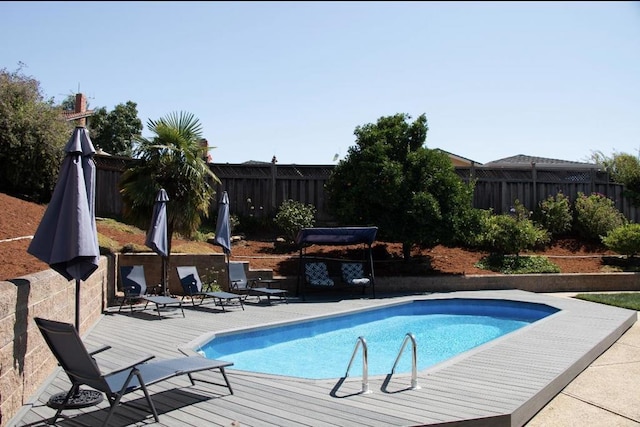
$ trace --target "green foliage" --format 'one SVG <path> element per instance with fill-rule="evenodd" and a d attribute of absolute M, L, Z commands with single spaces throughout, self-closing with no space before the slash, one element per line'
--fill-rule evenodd
<path fill-rule="evenodd" d="M 147 229 L 151 219 L 156 196 L 160 188 L 164 188 L 169 198 L 167 204 L 168 238 L 170 242 L 174 231 L 188 238 L 192 237 L 198 229 L 203 217 L 207 217 L 211 200 L 215 193 L 212 183 L 220 180 L 212 173 L 204 159 L 204 148 L 201 144 L 201 124 L 192 114 L 180 112 L 171 114 L 157 121 L 149 120 L 148 127 L 155 135 L 152 139 L 138 138 L 138 153 L 140 160 L 124 171 L 119 185 L 123 201 L 123 212 L 126 219 L 142 229 Z"/>
<path fill-rule="evenodd" d="M 547 231 L 536 225 L 530 220 L 525 218 L 520 218 L 507 214 L 494 215 L 489 218 L 484 236 L 483 246 L 490 248 L 491 251 L 498 254 L 518 254 L 522 251 L 545 245 L 549 242 L 549 236 Z"/>
<path fill-rule="evenodd" d="M 613 181 L 624 185 L 624 191 L 623 195 L 629 199 L 636 206 L 640 206 L 640 160 L 638 157 L 624 153 L 614 153 L 610 158 L 600 152 L 594 153 L 594 160 L 603 166 L 610 174 Z"/>
<path fill-rule="evenodd" d="M 355 127 L 356 145 L 349 148 L 347 155 L 334 169 L 326 185 L 329 209 L 341 223 L 359 226 L 377 225 L 379 238 L 389 241 L 402 242 L 405 260 L 409 258 L 411 247 L 415 245 L 430 246 L 460 239 L 471 219 L 473 186 L 464 184 L 456 173 L 449 157 L 441 151 L 427 149 L 424 145 L 428 128 L 425 114 L 421 115 L 414 122 L 409 123 L 410 116 L 403 114 L 378 118 L 378 123 Z"/>
<path fill-rule="evenodd" d="M 112 111 L 108 112 L 105 107 L 99 108 L 94 110 L 94 115 L 88 119 L 88 127 L 90 131 L 90 136 L 95 147 L 101 149 L 110 154 L 131 157 L 133 154 L 133 146 L 136 139 L 140 137 L 143 126 L 141 121 L 138 117 L 137 104 L 131 101 L 127 101 L 126 104 L 118 104 Z"/>
<path fill-rule="evenodd" d="M 282 202 L 274 219 L 274 221 L 277 226 L 284 234 L 287 239 L 291 242 L 295 241 L 296 236 L 301 229 L 313 227 L 315 220 L 316 208 L 312 205 L 289 199 L 289 200 Z"/>
<path fill-rule="evenodd" d="M 570 201 L 561 191 L 554 196 L 550 196 L 546 199 L 540 202 L 532 217 L 533 221 L 543 227 L 553 236 L 558 236 L 571 231 L 573 218 Z"/>
<path fill-rule="evenodd" d="M 517 199 L 516 199 L 513 206 L 511 206 L 510 211 L 511 216 L 515 217 L 518 220 L 525 220 L 530 218 L 532 213 Z"/>
<path fill-rule="evenodd" d="M 72 133 L 73 125 L 62 118 L 60 109 L 53 106 L 53 100 L 45 100 L 38 81 L 22 73 L 20 69 L 15 72 L 10 72 L 5 69 L 0 69 L 0 191 L 40 203 L 49 202 L 57 180 L 60 166 L 64 155 L 63 149 Z"/>
<path fill-rule="evenodd" d="M 605 236 L 611 231 L 616 228 L 626 224 L 628 222 L 624 216 L 615 206 L 613 201 L 602 194 L 596 193 L 586 196 L 580 192 L 574 203 L 574 229 L 578 235 L 588 240 L 599 242 Z"/>
<path fill-rule="evenodd" d="M 505 274 L 531 274 L 554 273 L 560 273 L 560 268 L 546 257 L 542 256 L 507 256 L 499 254 L 492 254 L 485 257 L 475 264 L 476 267 Z"/>
<path fill-rule="evenodd" d="M 482 209 L 473 209 L 468 217 L 468 221 L 465 228 L 466 230 L 466 234 L 463 238 L 456 242 L 464 247 L 477 248 L 484 248 L 486 241 L 485 235 L 490 228 L 493 214 L 491 209 L 486 210 Z"/>
<path fill-rule="evenodd" d="M 619 254 L 631 257 L 640 253 L 640 224 L 630 223 L 616 228 L 612 230 L 604 237 L 601 239 L 604 245 L 611 250 Z"/>

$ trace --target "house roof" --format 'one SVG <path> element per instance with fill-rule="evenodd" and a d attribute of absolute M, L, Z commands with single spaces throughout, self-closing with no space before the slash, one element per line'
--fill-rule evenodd
<path fill-rule="evenodd" d="M 86 110 L 88 111 L 81 112 L 77 112 L 65 111 L 61 113 L 66 121 L 71 121 L 80 119 L 88 117 L 94 114 L 94 110 Z"/>
<path fill-rule="evenodd" d="M 483 167 L 491 168 L 502 167 L 525 167 L 529 168 L 533 165 L 547 168 L 552 167 L 556 167 L 566 169 L 600 169 L 599 165 L 592 163 L 580 162 L 557 159 L 532 156 L 521 154 L 492 161 L 484 164 Z"/>
<path fill-rule="evenodd" d="M 449 152 L 445 150 L 439 149 L 441 148 L 437 148 L 435 149 L 449 156 L 454 163 L 454 165 L 464 166 L 471 165 L 482 165 L 482 163 L 463 157 Z"/>

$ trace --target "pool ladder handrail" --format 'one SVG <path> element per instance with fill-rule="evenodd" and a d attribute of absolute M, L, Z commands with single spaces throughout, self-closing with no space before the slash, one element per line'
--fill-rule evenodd
<path fill-rule="evenodd" d="M 391 371 L 390 376 L 394 374 L 395 369 L 406 346 L 410 340 L 412 344 L 412 366 L 411 385 L 411 389 L 415 390 L 421 388 L 417 382 L 417 345 L 415 337 L 412 333 L 407 333 L 404 339 L 397 356 Z"/>
<path fill-rule="evenodd" d="M 369 388 L 368 375 L 368 349 L 365 338 L 363 336 L 359 336 L 357 339 L 351 358 L 349 363 L 344 378 L 348 377 L 349 371 L 356 355 L 359 347 L 362 346 L 363 367 L 362 382 L 362 387 L 361 394 L 368 394 L 372 392 Z"/>

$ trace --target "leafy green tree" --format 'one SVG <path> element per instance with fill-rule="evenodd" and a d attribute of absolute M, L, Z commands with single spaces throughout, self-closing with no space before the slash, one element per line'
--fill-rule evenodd
<path fill-rule="evenodd" d="M 125 104 L 118 104 L 112 111 L 108 112 L 105 107 L 99 108 L 94 110 L 94 114 L 89 119 L 88 126 L 92 140 L 95 146 L 111 154 L 131 157 L 133 154 L 133 146 L 136 140 L 141 134 L 143 127 L 141 120 L 138 117 L 137 104 L 128 100 Z"/>
<path fill-rule="evenodd" d="M 76 99 L 75 95 L 71 94 L 72 95 L 69 95 L 64 99 L 60 105 L 63 111 L 70 112 L 74 112 L 75 110 Z M 89 105 L 87 102 L 87 107 L 88 109 Z"/>
<path fill-rule="evenodd" d="M 461 236 L 471 217 L 473 186 L 464 184 L 456 173 L 449 157 L 439 150 L 430 150 L 424 146 L 428 129 L 426 115 L 421 115 L 412 123 L 407 122 L 411 118 L 407 113 L 378 118 L 378 123 L 355 127 L 356 145 L 349 148 L 346 157 L 337 164 L 326 185 L 329 207 L 338 220 L 346 224 L 363 226 L 368 225 L 379 226 L 379 238 L 403 243 L 403 257 L 409 260 L 412 246 L 417 245 L 429 247 L 441 243 L 452 242 Z"/>
<path fill-rule="evenodd" d="M 137 104 L 129 100 L 124 104 L 119 104 L 109 113 L 105 107 L 94 109 L 93 115 L 88 118 L 87 128 L 89 129 L 91 139 L 96 149 L 101 149 L 110 154 L 132 157 L 133 153 L 133 145 L 137 137 L 139 137 L 143 128 L 142 122 L 138 117 Z M 65 111 L 74 111 L 76 99 L 74 95 L 69 95 L 61 104 L 61 108 Z"/>
<path fill-rule="evenodd" d="M 73 131 L 73 124 L 64 121 L 60 108 L 54 107 L 53 99 L 45 100 L 38 81 L 32 77 L 23 74 L 20 67 L 17 71 L 11 72 L 6 69 L 0 69 L 0 191 L 40 203 L 45 203 L 49 201 L 56 183 L 63 155 L 63 149 Z"/>
<path fill-rule="evenodd" d="M 164 188 L 169 198 L 167 210 L 169 254 L 171 250 L 171 241 L 174 231 L 190 239 L 197 231 L 203 218 L 208 218 L 210 202 L 215 194 L 215 190 L 212 184 L 219 181 L 203 158 L 203 152 L 206 148 L 201 145 L 202 134 L 200 121 L 189 113 L 181 112 L 170 114 L 156 121 L 149 120 L 147 127 L 156 135 L 150 139 L 139 137 L 137 141 L 139 145 L 136 153 L 140 160 L 124 171 L 119 185 L 123 201 L 125 218 L 138 227 L 148 229 L 152 214 L 156 196 L 160 188 Z"/>
<path fill-rule="evenodd" d="M 593 156 L 595 161 L 603 166 L 610 174 L 613 181 L 624 185 L 624 196 L 629 198 L 635 206 L 640 206 L 640 159 L 636 156 L 625 153 L 613 153 L 611 157 L 606 156 L 600 152 L 596 152 Z"/>

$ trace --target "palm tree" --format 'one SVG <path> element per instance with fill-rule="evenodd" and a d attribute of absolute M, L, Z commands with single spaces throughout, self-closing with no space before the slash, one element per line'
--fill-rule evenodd
<path fill-rule="evenodd" d="M 176 232 L 189 239 L 199 228 L 202 218 L 208 217 L 210 202 L 215 193 L 214 182 L 219 183 L 219 179 L 210 169 L 206 162 L 206 147 L 201 145 L 202 138 L 201 123 L 190 113 L 179 112 L 170 114 L 156 121 L 149 120 L 147 126 L 156 135 L 150 139 L 138 137 L 136 153 L 140 160 L 123 172 L 119 187 L 124 207 L 123 212 L 126 219 L 141 228 L 147 229 L 150 223 L 156 196 L 159 189 L 164 188 L 169 198 L 167 205 L 167 217 L 168 251 L 170 256 L 172 234 Z"/>

